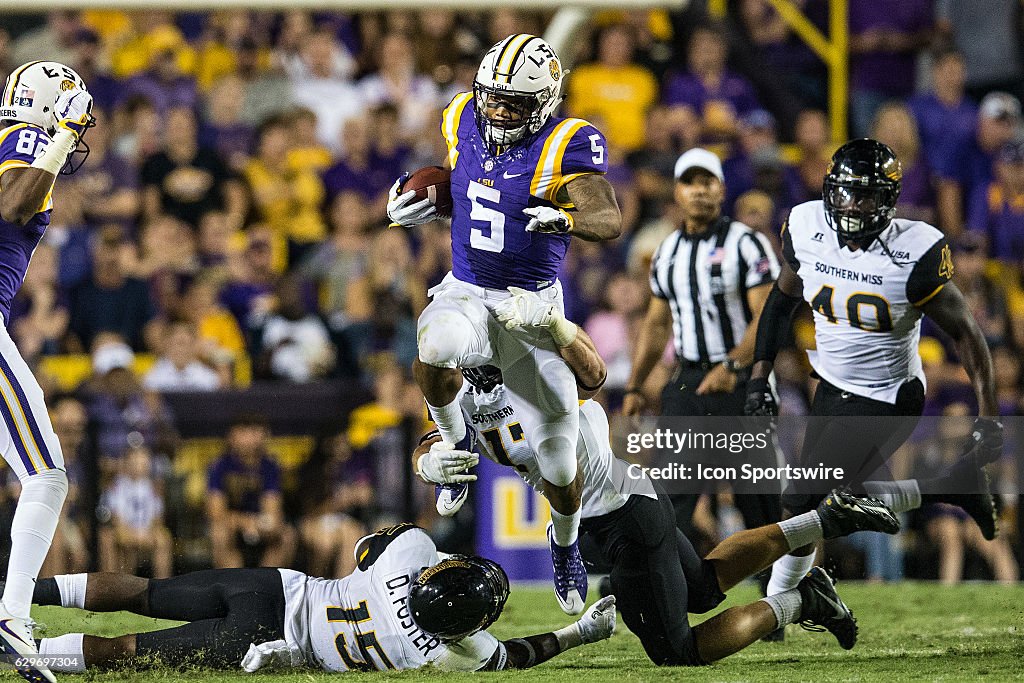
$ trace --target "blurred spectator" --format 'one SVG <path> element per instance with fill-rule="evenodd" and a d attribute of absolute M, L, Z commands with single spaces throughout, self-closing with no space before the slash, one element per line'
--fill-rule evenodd
<path fill-rule="evenodd" d="M 198 52 L 196 58 L 196 74 L 198 85 L 203 92 L 214 92 L 219 88 L 221 79 L 234 71 L 236 67 L 236 57 L 235 52 L 244 40 L 249 37 L 251 28 L 250 12 L 246 9 L 235 9 L 216 12 L 203 18 L 205 25 L 201 36 L 197 42 Z"/>
<path fill-rule="evenodd" d="M 796 182 L 796 171 L 789 167 L 782 158 L 777 132 L 776 120 L 769 111 L 756 109 L 741 117 L 738 127 L 738 136 L 731 155 L 723 162 L 726 190 L 726 198 L 723 210 L 732 214 L 736 197 L 752 189 L 758 189 L 770 195 L 777 206 L 786 209 L 794 205 L 788 194 L 788 189 Z"/>
<path fill-rule="evenodd" d="M 362 93 L 347 80 L 347 74 L 340 64 L 340 55 L 347 54 L 330 31 L 321 30 L 312 33 L 302 40 L 299 57 L 287 63 L 287 71 L 291 89 L 291 97 L 294 102 L 316 113 L 318 136 L 321 143 L 336 153 L 342 151 L 340 132 L 344 121 L 361 113 L 365 108 Z"/>
<path fill-rule="evenodd" d="M 145 71 L 137 73 L 128 79 L 121 92 L 121 102 L 135 96 L 144 96 L 161 116 L 166 116 L 173 108 L 186 108 L 194 111 L 198 108 L 199 95 L 195 80 L 184 72 L 181 65 L 181 51 L 188 48 L 182 37 L 169 32 L 155 34 L 150 47 L 152 51 Z"/>
<path fill-rule="evenodd" d="M 215 151 L 198 145 L 196 118 L 191 109 L 176 106 L 168 113 L 164 130 L 165 138 L 163 150 L 145 159 L 141 169 L 141 177 L 144 187 L 143 212 L 145 217 L 151 218 L 166 212 L 196 228 L 203 213 L 212 210 L 225 210 L 236 224 L 241 226 L 245 200 L 242 185 L 233 178 L 228 169 Z"/>
<path fill-rule="evenodd" d="M 901 190 L 896 207 L 896 217 L 935 223 L 935 197 L 930 168 L 922 153 L 916 122 L 909 108 L 900 102 L 889 102 L 878 108 L 869 136 L 891 146 L 902 166 Z"/>
<path fill-rule="evenodd" d="M 830 142 L 831 136 L 829 122 L 826 113 L 820 110 L 808 109 L 801 111 L 797 118 L 795 130 L 795 141 L 798 152 L 797 173 L 798 183 L 791 188 L 789 193 L 793 205 L 821 198 L 822 181 L 827 170 L 834 147 Z M 778 219 L 779 226 L 788 214 L 788 208 L 784 212 L 777 208 L 783 215 Z"/>
<path fill-rule="evenodd" d="M 226 372 L 222 375 L 199 360 L 198 340 L 195 329 L 190 322 L 178 321 L 166 325 L 163 336 L 162 353 L 148 373 L 143 378 L 142 383 L 145 388 L 153 391 L 168 392 L 213 391 L 231 382 Z"/>
<path fill-rule="evenodd" d="M 197 247 L 197 257 L 202 268 L 206 269 L 226 267 L 230 258 L 233 239 L 237 236 L 227 214 L 222 211 L 210 211 L 203 214 L 199 224 Z"/>
<path fill-rule="evenodd" d="M 388 189 L 397 177 L 394 163 L 382 164 L 374 157 L 373 150 L 372 123 L 368 115 L 360 115 L 348 119 L 343 126 L 342 137 L 344 150 L 333 165 L 324 172 L 323 180 L 329 202 L 341 192 L 347 190 L 358 191 L 371 206 L 367 209 L 377 215 L 384 216 Z"/>
<path fill-rule="evenodd" d="M 127 100 L 116 112 L 119 121 L 118 136 L 112 140 L 111 145 L 115 152 L 124 158 L 135 167 L 142 165 L 147 158 L 161 151 L 164 136 L 163 121 L 146 97 L 136 96 Z"/>
<path fill-rule="evenodd" d="M 250 317 L 254 314 L 258 316 L 265 315 L 273 305 L 273 291 L 277 276 L 274 269 L 273 256 L 273 237 L 270 230 L 262 226 L 253 226 L 245 234 L 245 246 L 241 253 L 230 261 L 230 281 L 221 289 L 220 300 L 235 317 L 241 330 L 248 330 Z"/>
<path fill-rule="evenodd" d="M 227 451 L 210 465 L 206 506 L 215 568 L 250 566 L 286 567 L 290 565 L 296 546 L 295 530 L 284 521 L 281 488 L 281 469 L 267 450 L 270 433 L 267 423 L 260 415 L 239 416 L 233 423 L 227 435 Z"/>
<path fill-rule="evenodd" d="M 97 446 L 101 472 L 107 477 L 120 471 L 121 461 L 130 446 L 147 446 L 162 457 L 173 453 L 176 440 L 173 415 L 158 394 L 144 391 L 134 372 L 135 357 L 130 348 L 115 336 L 105 332 L 98 340 L 92 355 L 93 374 L 84 391 L 91 429 Z"/>
<path fill-rule="evenodd" d="M 82 211 L 92 224 L 108 221 L 122 222 L 127 228 L 135 219 L 140 207 L 138 187 L 139 172 L 137 167 L 110 147 L 111 137 L 114 132 L 114 120 L 95 110 L 99 124 L 89 132 L 88 141 L 90 153 L 84 165 L 69 179 L 82 196 Z"/>
<path fill-rule="evenodd" d="M 418 12 L 419 29 L 414 35 L 416 62 L 419 70 L 432 77 L 433 81 L 441 86 L 448 86 L 456 80 L 454 69 L 456 64 L 467 56 L 475 57 L 482 52 L 485 46 L 481 45 L 480 36 L 476 35 L 454 11 L 432 7 Z"/>
<path fill-rule="evenodd" d="M 784 92 L 796 97 L 801 107 L 817 106 L 822 108 L 826 103 L 826 74 L 820 59 L 802 39 L 798 37 L 767 0 L 741 0 L 740 7 L 741 24 L 751 45 L 752 58 L 773 77 L 781 80 Z M 823 28 L 825 16 L 824 2 L 817 0 L 793 0 L 793 4 L 819 28 Z"/>
<path fill-rule="evenodd" d="M 416 357 L 416 319 L 426 305 L 426 287 L 418 273 L 407 237 L 401 230 L 385 230 L 374 237 L 365 274 L 349 284 L 346 296 L 345 317 L 348 324 L 344 331 L 344 335 L 360 364 L 365 367 L 370 358 L 378 354 L 393 355 L 402 366 L 409 366 Z"/>
<path fill-rule="evenodd" d="M 129 13 L 130 25 L 126 34 L 116 41 L 117 45 L 110 56 L 113 75 L 120 80 L 126 79 L 152 68 L 161 57 L 174 60 L 173 73 L 177 75 L 192 70 L 195 65 L 195 55 L 181 31 L 174 25 L 174 15 L 168 11 L 150 10 Z M 163 67 L 170 72 L 170 67 Z"/>
<path fill-rule="evenodd" d="M 311 171 L 319 175 L 325 171 L 332 163 L 332 153 L 327 147 L 320 143 L 316 136 L 317 119 L 315 113 L 308 109 L 299 107 L 286 116 L 291 125 L 291 143 L 287 158 L 287 166 L 298 171 Z"/>
<path fill-rule="evenodd" d="M 986 203 L 975 206 L 972 214 L 968 218 L 968 228 L 986 236 L 991 246 L 991 252 L 995 257 L 1017 269 L 1018 273 L 1024 272 L 1024 142 L 1014 142 L 1003 147 L 996 156 L 994 181 L 988 187 Z"/>
<path fill-rule="evenodd" d="M 218 285 L 215 274 L 208 273 L 200 276 L 188 287 L 183 301 L 183 305 L 179 313 L 193 325 L 198 337 L 198 356 L 222 374 L 226 371 L 222 368 L 230 369 L 246 356 L 245 340 L 236 320 L 217 300 Z"/>
<path fill-rule="evenodd" d="M 979 215 L 987 201 L 987 190 L 993 178 L 993 167 L 996 154 L 1019 133 L 1021 114 L 1020 100 L 1007 93 L 994 92 L 985 97 L 980 106 L 976 134 L 964 140 L 947 139 L 937 154 L 937 206 L 939 225 L 947 234 L 956 236 L 965 228 L 964 217 Z"/>
<path fill-rule="evenodd" d="M 619 398 L 618 393 L 624 390 L 630 374 L 634 330 L 638 329 L 645 311 L 646 299 L 646 283 L 633 276 L 621 272 L 615 274 L 608 283 L 601 309 L 590 316 L 582 326 L 593 339 L 598 352 L 607 364 L 607 377 L 603 385 L 605 389 L 614 394 L 615 401 Z"/>
<path fill-rule="evenodd" d="M 322 239 L 327 232 L 318 207 L 324 200 L 324 187 L 320 179 L 312 170 L 288 167 L 287 155 L 291 145 L 291 126 L 285 118 L 277 117 L 264 122 L 257 134 L 257 154 L 245 166 L 244 173 L 253 198 L 253 207 L 261 221 L 289 242 L 289 252 L 298 257 L 313 243 Z"/>
<path fill-rule="evenodd" d="M 850 101 L 851 129 L 855 137 L 863 137 L 869 129 L 877 109 L 887 99 L 908 97 L 914 90 L 917 51 L 928 44 L 933 32 L 932 0 L 904 0 L 895 4 L 887 0 L 858 0 L 849 6 Z"/>
<path fill-rule="evenodd" d="M 69 323 L 69 315 L 65 291 L 60 289 L 58 281 L 58 255 L 54 248 L 44 243 L 35 249 L 21 288 L 12 302 L 10 317 L 7 325 L 24 359 L 31 364 L 40 355 L 50 355 L 62 352 Z"/>
<path fill-rule="evenodd" d="M 307 310 L 299 280 L 293 277 L 286 277 L 279 282 L 276 291 L 276 308 L 257 329 L 258 338 L 257 375 L 301 383 L 325 377 L 337 361 L 326 327 L 319 317 Z"/>
<path fill-rule="evenodd" d="M 974 317 L 985 336 L 990 348 L 1005 343 L 1007 336 L 1007 304 L 1002 283 L 995 280 L 986 272 L 987 257 L 986 240 L 982 234 L 967 232 L 954 242 L 954 262 L 956 266 L 954 281 L 960 289 Z"/>
<path fill-rule="evenodd" d="M 356 191 L 346 190 L 339 193 L 330 206 L 329 218 L 332 232 L 330 238 L 318 246 L 301 265 L 300 271 L 303 276 L 318 282 L 321 310 L 327 313 L 344 311 L 348 297 L 348 291 L 352 283 L 362 277 L 365 272 L 371 244 L 369 232 L 369 216 L 363 196 Z"/>
<path fill-rule="evenodd" d="M 598 37 L 597 60 L 574 68 L 568 83 L 567 109 L 570 115 L 586 119 L 595 118 L 602 122 L 602 129 L 610 146 L 614 146 L 624 153 L 632 152 L 642 147 L 645 139 L 645 123 L 648 110 L 658 101 L 658 84 L 650 71 L 634 62 L 635 41 L 631 29 L 627 24 L 615 24 L 602 29 Z"/>
<path fill-rule="evenodd" d="M 965 57 L 967 91 L 973 99 L 980 100 L 989 92 L 997 90 L 1010 92 L 1019 98 L 1024 97 L 1021 45 L 1020 4 L 1018 0 L 991 0 L 968 2 L 953 0 L 935 0 L 936 24 L 940 34 L 946 41 L 952 41 Z"/>
<path fill-rule="evenodd" d="M 775 221 L 775 207 L 771 197 L 767 194 L 759 190 L 750 190 L 737 198 L 735 203 L 734 216 L 736 220 L 761 233 L 771 242 L 776 253 L 781 255 L 781 242 L 779 236 L 779 226 Z"/>
<path fill-rule="evenodd" d="M 974 135 L 978 108 L 965 94 L 965 65 L 962 53 L 955 49 L 937 50 L 932 56 L 930 90 L 915 95 L 908 100 L 908 104 L 913 112 L 918 124 L 922 148 L 930 165 L 934 167 L 938 161 L 937 153 L 946 139 L 968 139 Z"/>
<path fill-rule="evenodd" d="M 91 456 L 87 431 L 87 413 L 79 401 L 70 397 L 62 397 L 55 400 L 50 410 L 50 414 L 54 430 L 60 442 L 69 484 L 68 494 L 61 512 L 61 517 L 45 562 L 39 576 L 49 576 L 87 571 L 90 566 L 90 527 L 94 506 L 90 502 L 89 472 Z"/>
<path fill-rule="evenodd" d="M 242 108 L 244 103 L 245 85 L 239 77 L 231 75 L 221 78 L 211 90 L 206 100 L 204 121 L 198 136 L 199 146 L 213 150 L 231 170 L 237 172 L 241 170 L 252 151 L 254 138 L 253 126 L 242 119 Z"/>
<path fill-rule="evenodd" d="M 164 502 L 162 485 L 153 478 L 151 456 L 146 448 L 139 446 L 130 449 L 126 455 L 123 470 L 103 493 L 100 505 L 110 513 L 110 525 L 100 530 L 99 544 L 100 554 L 100 571 L 135 574 L 143 563 L 149 564 L 152 579 L 167 578 L 172 575 L 173 555 L 173 542 L 171 534 L 164 522 Z"/>
<path fill-rule="evenodd" d="M 400 133 L 399 112 L 393 104 L 384 103 L 370 110 L 369 117 L 372 126 L 371 137 L 373 145 L 372 155 L 373 159 L 373 167 L 379 178 L 367 184 L 374 188 L 379 181 L 390 187 L 392 183 L 403 171 L 408 170 L 407 163 L 412 151 L 408 143 Z M 424 124 L 424 129 L 428 129 L 436 119 L 432 115 L 431 120 Z M 382 192 L 378 187 L 377 192 L 379 198 Z"/>
<path fill-rule="evenodd" d="M 147 279 L 159 308 L 164 311 L 173 310 L 180 282 L 191 278 L 200 268 L 195 234 L 189 225 L 170 215 L 157 215 L 143 226 L 139 234 L 135 258 L 129 261 L 130 273 L 137 277 Z"/>
<path fill-rule="evenodd" d="M 91 348 L 98 333 L 108 331 L 117 333 L 134 349 L 143 350 L 156 312 L 148 288 L 143 281 L 126 276 L 125 255 L 126 240 L 122 228 L 116 225 L 106 225 L 97 232 L 93 250 L 93 265 L 91 278 L 73 288 L 70 294 L 70 329 L 83 349 Z"/>
<path fill-rule="evenodd" d="M 435 107 L 441 105 L 437 85 L 427 76 L 417 72 L 413 45 L 407 36 L 398 32 L 389 32 L 375 47 L 377 60 L 374 72 L 362 79 L 358 85 L 362 104 L 368 108 L 387 103 L 397 106 L 401 131 L 403 138 L 410 139 L 420 131 L 426 123 L 433 121 L 432 116 Z"/>
<path fill-rule="evenodd" d="M 702 118 L 704 138 L 710 141 L 728 140 L 735 132 L 739 117 L 758 107 L 758 102 L 752 85 L 744 77 L 727 70 L 728 43 L 724 31 L 714 26 L 703 26 L 695 29 L 690 39 L 687 55 L 687 72 L 674 75 L 665 83 L 661 99 L 668 106 L 689 106 Z"/>
<path fill-rule="evenodd" d="M 47 12 L 45 25 L 25 32 L 12 42 L 11 49 L 12 61 L 17 64 L 40 60 L 45 61 L 56 61 L 67 65 L 74 61 L 74 53 L 75 37 L 81 27 L 76 12 L 65 10 Z"/>
<path fill-rule="evenodd" d="M 253 128 L 272 116 L 288 111 L 293 105 L 291 86 L 287 78 L 280 72 L 264 67 L 259 45 L 252 38 L 242 38 L 236 51 L 237 67 L 236 75 L 241 79 L 244 89 L 239 116 L 244 123 Z"/>
<path fill-rule="evenodd" d="M 121 99 L 121 84 L 107 72 L 109 66 L 105 49 L 98 34 L 90 28 L 84 26 L 76 32 L 73 45 L 74 57 L 68 64 L 75 70 L 87 85 L 89 92 L 94 98 L 94 116 L 97 110 L 111 110 Z M 49 54 L 46 59 L 53 60 L 57 58 Z M 93 134 L 90 133 L 90 146 L 92 146 Z"/>
<path fill-rule="evenodd" d="M 372 464 L 365 450 L 355 455 L 344 432 L 325 440 L 322 448 L 324 457 L 317 462 L 312 461 L 300 478 L 309 485 L 304 487 L 303 496 L 307 511 L 300 524 L 301 538 L 309 553 L 308 572 L 314 576 L 337 577 L 346 576 L 356 568 L 354 552 L 356 542 L 368 532 L 366 521 L 374 497 Z"/>
<path fill-rule="evenodd" d="M 1023 407 L 1021 401 L 1021 377 L 1022 367 L 1020 358 L 1013 349 L 1005 344 L 992 349 L 993 368 L 997 389 L 997 397 L 999 404 L 999 414 L 1008 416 L 1019 415 Z"/>

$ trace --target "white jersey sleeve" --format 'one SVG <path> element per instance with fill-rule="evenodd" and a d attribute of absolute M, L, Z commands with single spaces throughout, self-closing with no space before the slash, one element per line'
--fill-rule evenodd
<path fill-rule="evenodd" d="M 500 645 L 498 639 L 486 631 L 482 631 L 452 643 L 443 644 L 439 654 L 433 661 L 433 665 L 439 669 L 446 671 L 465 672 L 476 671 L 484 667 L 490 660 Z"/>

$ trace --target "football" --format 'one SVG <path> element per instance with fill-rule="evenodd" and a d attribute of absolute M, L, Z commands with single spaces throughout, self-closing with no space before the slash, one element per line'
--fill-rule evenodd
<path fill-rule="evenodd" d="M 435 206 L 439 215 L 443 217 L 450 217 L 452 210 L 452 200 L 450 186 L 450 180 L 451 172 L 439 166 L 430 166 L 415 170 L 401 187 L 401 192 L 414 191 L 419 199 L 428 198 Z"/>

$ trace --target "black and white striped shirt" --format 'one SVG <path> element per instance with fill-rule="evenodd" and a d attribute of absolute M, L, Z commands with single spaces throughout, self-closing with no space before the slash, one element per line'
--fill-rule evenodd
<path fill-rule="evenodd" d="M 739 344 L 752 317 L 747 298 L 748 289 L 773 282 L 779 275 L 779 264 L 767 239 L 744 224 L 722 216 L 704 234 L 688 236 L 682 228 L 668 236 L 659 246 L 653 258 L 649 283 L 654 295 L 669 302 L 673 318 L 673 340 L 677 357 L 694 362 L 722 362 L 730 350 Z"/>

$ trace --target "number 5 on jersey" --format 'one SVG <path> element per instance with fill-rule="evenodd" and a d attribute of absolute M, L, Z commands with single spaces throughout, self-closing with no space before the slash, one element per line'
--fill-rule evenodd
<path fill-rule="evenodd" d="M 483 230 L 475 226 L 471 228 L 470 243 L 473 248 L 498 253 L 504 249 L 504 233 L 505 215 L 491 207 L 482 204 L 480 200 L 496 205 L 500 204 L 501 193 L 497 188 L 489 187 L 475 181 L 470 181 L 467 195 L 472 204 L 470 216 L 471 220 L 475 222 L 480 221 L 488 224 L 488 234 L 484 235 Z"/>

